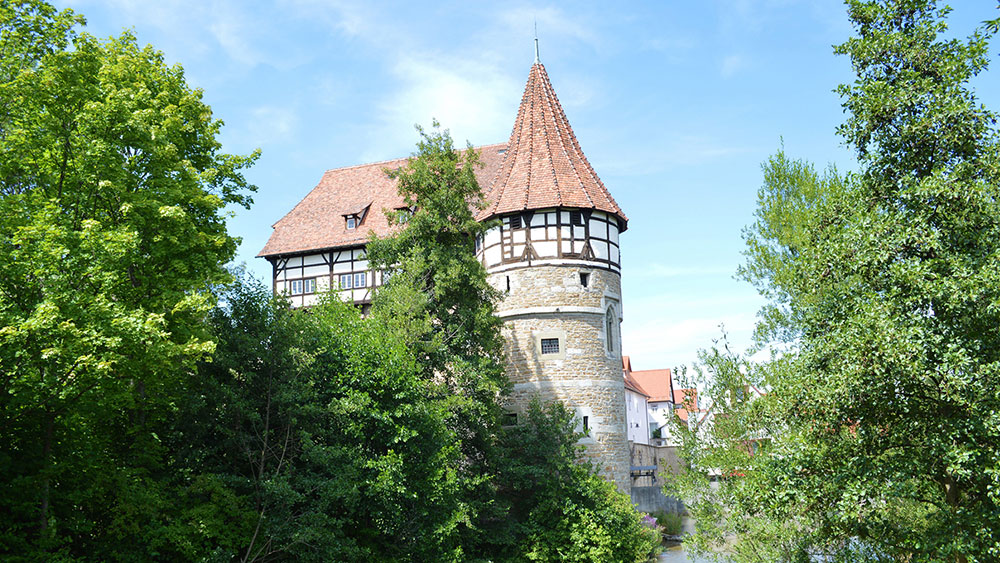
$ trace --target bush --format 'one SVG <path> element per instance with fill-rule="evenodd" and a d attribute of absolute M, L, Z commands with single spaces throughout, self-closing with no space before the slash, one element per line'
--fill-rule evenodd
<path fill-rule="evenodd" d="M 618 491 L 614 485 L 597 475 L 590 464 L 579 459 L 580 447 L 576 444 L 581 435 L 576 433 L 573 413 L 558 403 L 542 404 L 536 399 L 530 405 L 523 424 L 507 430 L 505 437 L 506 462 L 500 478 L 502 498 L 508 504 L 512 539 L 507 557 L 511 560 L 586 562 L 630 562 L 646 561 L 659 550 L 660 532 L 644 525 L 628 496 Z"/>

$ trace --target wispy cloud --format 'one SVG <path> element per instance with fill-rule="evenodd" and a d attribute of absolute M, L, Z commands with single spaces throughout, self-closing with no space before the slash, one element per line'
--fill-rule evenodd
<path fill-rule="evenodd" d="M 295 111 L 291 107 L 262 106 L 254 108 L 251 112 L 253 120 L 248 129 L 248 138 L 255 146 L 261 146 L 290 139 L 295 133 L 299 119 Z"/>
<path fill-rule="evenodd" d="M 453 57 L 408 56 L 400 59 L 392 70 L 399 80 L 399 88 L 382 99 L 378 104 L 378 124 L 371 134 L 370 147 L 362 160 L 376 160 L 407 153 L 414 141 L 413 124 L 429 125 L 431 118 L 436 119 L 449 130 L 457 143 L 462 144 L 467 140 L 477 144 L 504 141 L 497 134 L 507 135 L 511 121 L 511 101 L 518 98 L 519 85 L 496 68 Z"/>
<path fill-rule="evenodd" d="M 742 314 L 731 314 L 718 317 L 685 317 L 680 319 L 667 317 L 639 319 L 626 318 L 622 325 L 624 352 L 632 358 L 634 366 L 638 369 L 674 368 L 680 365 L 692 365 L 697 359 L 698 350 L 711 348 L 725 331 L 734 351 L 738 351 L 749 345 L 755 323 L 754 315 Z"/>
<path fill-rule="evenodd" d="M 749 67 L 749 61 L 746 56 L 739 54 L 732 54 L 723 58 L 720 69 L 721 76 L 728 78 Z"/>
<path fill-rule="evenodd" d="M 734 272 L 734 268 L 698 266 L 693 267 L 687 266 L 675 266 L 656 263 L 644 265 L 642 268 L 635 272 L 630 272 L 630 274 L 644 279 L 655 278 L 667 278 L 719 276 L 731 276 Z"/>
<path fill-rule="evenodd" d="M 610 173 L 628 176 L 649 174 L 680 166 L 700 165 L 709 162 L 721 162 L 734 155 L 747 153 L 753 150 L 749 147 L 734 145 L 730 142 L 710 136 L 698 134 L 678 134 L 663 136 L 639 147 L 632 145 L 625 145 L 631 150 L 608 154 L 606 160 L 594 163 L 602 170 Z"/>
<path fill-rule="evenodd" d="M 300 48 L 292 38 L 282 37 L 274 32 L 274 26 L 263 24 L 284 17 L 284 12 L 272 6 L 261 6 L 259 10 L 248 11 L 243 3 L 236 0 L 161 0 L 154 2 L 143 0 L 107 0 L 102 2 L 123 15 L 125 20 L 137 26 L 146 26 L 159 30 L 169 40 L 160 42 L 157 46 L 184 60 L 190 60 L 193 56 L 218 56 L 216 50 L 221 51 L 225 61 L 244 66 L 268 65 L 277 68 L 289 68 L 301 62 L 309 54 Z M 92 0 L 76 0 L 72 3 L 82 7 L 96 2 Z"/>

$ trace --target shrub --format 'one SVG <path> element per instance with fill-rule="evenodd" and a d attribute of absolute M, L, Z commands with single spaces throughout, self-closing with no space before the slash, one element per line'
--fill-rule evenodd
<path fill-rule="evenodd" d="M 583 562 L 636 562 L 648 560 L 659 548 L 661 537 L 657 530 L 643 525 L 642 517 L 635 509 L 629 497 L 621 492 L 611 483 L 596 474 L 592 466 L 579 458 L 580 449 L 573 414 L 559 403 L 542 404 L 536 399 L 530 405 L 523 424 L 508 430 L 504 439 L 508 457 L 501 477 L 503 497 L 508 503 L 513 535 L 512 550 L 506 555 L 512 560 Z"/>

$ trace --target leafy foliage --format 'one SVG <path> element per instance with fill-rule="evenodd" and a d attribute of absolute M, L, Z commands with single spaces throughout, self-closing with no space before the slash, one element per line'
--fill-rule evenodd
<path fill-rule="evenodd" d="M 290 309 L 282 298 L 275 298 L 258 282 L 242 281 L 225 294 L 225 308 L 216 309 L 212 317 L 219 343 L 213 362 L 201 365 L 201 377 L 177 421 L 172 437 L 179 456 L 175 473 L 198 475 L 198 479 L 221 483 L 239 503 L 239 510 L 225 526 L 232 539 L 213 526 L 207 547 L 248 562 L 290 558 L 303 561 L 397 560 L 401 561 L 448 560 L 456 558 L 453 529 L 456 509 L 456 480 L 452 467 L 457 452 L 454 436 L 446 427 L 446 403 L 431 396 L 413 355 L 385 324 L 361 319 L 356 309 L 334 298 L 304 314 Z M 211 501 L 212 516 L 219 516 L 217 504 Z"/>
<path fill-rule="evenodd" d="M 660 532 L 643 524 L 629 497 L 617 490 L 613 484 L 598 476 L 590 464 L 580 459 L 581 447 L 577 441 L 583 436 L 576 432 L 574 414 L 560 403 L 542 403 L 534 398 L 525 412 L 525 419 L 519 425 L 505 429 L 503 441 L 504 459 L 499 479 L 503 485 L 499 496 L 507 505 L 507 519 L 499 527 L 513 538 L 503 560 L 520 561 L 609 561 L 630 562 L 645 561 L 658 551 L 661 539 Z"/>
<path fill-rule="evenodd" d="M 1000 301 L 1000 151 L 994 114 L 978 104 L 967 82 L 987 67 L 987 39 L 979 30 L 966 40 L 942 39 L 947 11 L 928 1 L 849 1 L 847 10 L 858 34 L 836 49 L 851 58 L 858 80 L 839 88 L 849 118 L 838 131 L 857 152 L 860 172 L 842 176 L 832 169 L 822 174 L 780 152 L 765 164 L 756 223 L 747 230 L 747 263 L 741 273 L 772 300 L 757 331 L 762 344 L 774 338 L 781 353 L 763 366 L 724 351 L 712 350 L 703 359 L 714 378 L 715 426 L 687 434 L 689 458 L 701 472 L 678 482 L 691 498 L 701 492 L 698 548 L 720 547 L 728 533 L 738 534 L 732 557 L 739 561 L 804 561 L 819 553 L 840 561 L 990 561 L 1000 557 L 1000 544 L 990 531 L 999 528 L 1000 423 L 998 305 Z M 751 384 L 770 391 L 763 399 L 738 392 Z M 703 478 L 713 470 L 724 480 L 716 490 Z"/>
<path fill-rule="evenodd" d="M 495 489 L 496 439 L 502 412 L 500 403 L 507 388 L 499 318 L 493 314 L 500 294 L 487 283 L 484 269 L 472 251 L 474 239 L 489 226 L 476 220 L 473 210 L 482 206 L 482 194 L 474 173 L 480 159 L 474 150 L 457 151 L 447 131 L 439 131 L 437 123 L 429 134 L 418 127 L 421 137 L 417 151 L 406 167 L 388 172 L 397 178 L 399 191 L 413 212 L 386 211 L 392 220 L 403 227 L 393 237 L 369 239 L 368 256 L 372 267 L 393 273 L 389 281 L 376 292 L 370 319 L 396 328 L 393 333 L 415 352 L 430 394 L 448 403 L 447 423 L 456 436 L 461 453 L 454 468 L 462 489 L 463 516 L 458 531 L 464 548 L 472 554 L 488 548 L 481 545 L 493 541 L 482 533 L 480 520 L 493 518 Z"/>
<path fill-rule="evenodd" d="M 255 159 L 222 154 L 216 137 L 222 122 L 213 119 L 199 92 L 186 86 L 181 67 L 165 67 L 161 55 L 150 47 L 140 48 L 130 34 L 104 41 L 74 31 L 81 18 L 38 1 L 20 0 L 0 6 L 0 270 L 0 487 L 0 497 L 7 513 L 0 535 L 0 552 L 50 558 L 84 554 L 108 558 L 137 531 L 134 516 L 166 502 L 153 477 L 165 452 L 154 427 L 174 409 L 173 398 L 185 384 L 195 361 L 211 352 L 213 344 L 203 319 L 212 304 L 208 288 L 229 278 L 222 265 L 233 257 L 237 243 L 226 231 L 222 208 L 229 204 L 248 205 L 250 187 L 239 172 Z"/>

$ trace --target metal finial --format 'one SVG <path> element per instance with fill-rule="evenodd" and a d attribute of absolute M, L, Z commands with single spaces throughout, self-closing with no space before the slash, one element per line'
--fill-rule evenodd
<path fill-rule="evenodd" d="M 540 63 L 539 54 L 539 46 L 537 30 L 537 19 L 534 23 L 535 35 L 534 41 L 535 47 L 535 63 Z"/>

